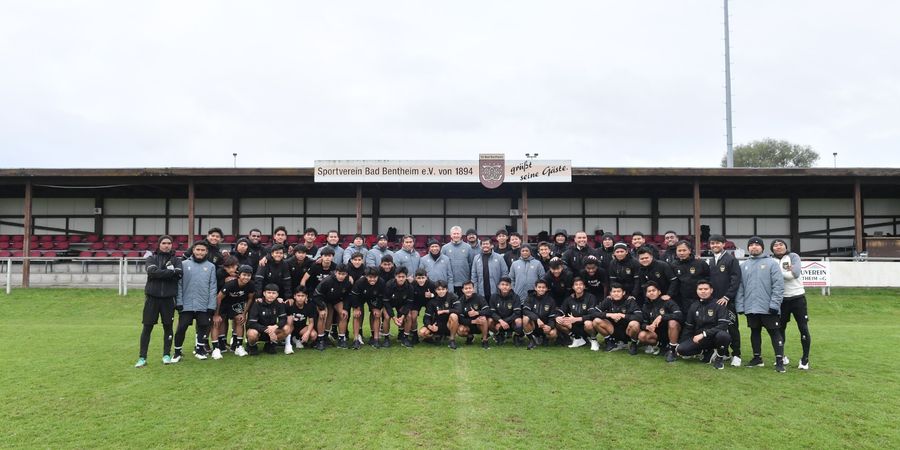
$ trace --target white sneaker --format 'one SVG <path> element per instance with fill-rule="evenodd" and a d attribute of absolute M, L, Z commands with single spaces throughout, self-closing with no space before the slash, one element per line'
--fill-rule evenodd
<path fill-rule="evenodd" d="M 181 361 L 183 355 L 182 354 L 178 354 L 171 359 L 171 363 L 173 364 L 178 363 Z"/>
<path fill-rule="evenodd" d="M 731 362 L 731 366 L 736 367 L 741 367 L 742 363 L 742 361 L 740 357 L 738 356 L 732 356 Z"/>
<path fill-rule="evenodd" d="M 645 354 L 654 354 L 654 349 L 656 348 L 655 346 L 647 345 L 644 350 L 645 352 Z M 658 351 L 657 352 L 658 354 Z"/>
<path fill-rule="evenodd" d="M 591 339 L 591 350 L 596 352 L 600 350 L 600 346 L 598 341 L 595 339 Z"/>
<path fill-rule="evenodd" d="M 582 338 L 576 338 L 575 340 L 574 338 L 572 344 L 569 345 L 568 348 L 577 348 L 586 345 L 586 341 Z"/>
<path fill-rule="evenodd" d="M 234 351 L 234 353 L 236 356 L 243 357 L 247 355 L 247 353 L 243 346 L 238 346 Z"/>
<path fill-rule="evenodd" d="M 808 361 L 804 364 L 803 360 L 801 359 L 800 363 L 798 365 L 798 369 L 803 370 L 809 370 L 809 363 Z"/>
<path fill-rule="evenodd" d="M 195 351 L 194 356 L 199 360 L 205 360 L 208 358 L 206 354 L 204 353 L 196 353 Z"/>
<path fill-rule="evenodd" d="M 787 355 L 784 355 L 783 358 L 783 364 L 785 365 L 787 365 L 791 362 L 790 361 Z"/>
<path fill-rule="evenodd" d="M 220 349 L 219 348 L 215 348 L 212 353 L 212 358 L 215 360 L 219 360 L 223 357 Z"/>
<path fill-rule="evenodd" d="M 284 348 L 284 353 L 285 355 L 289 355 L 294 353 L 294 349 L 293 348 L 290 344 L 286 344 Z"/>
<path fill-rule="evenodd" d="M 296 349 L 300 349 L 304 348 L 302 342 L 298 339 L 294 341 L 294 345 Z"/>

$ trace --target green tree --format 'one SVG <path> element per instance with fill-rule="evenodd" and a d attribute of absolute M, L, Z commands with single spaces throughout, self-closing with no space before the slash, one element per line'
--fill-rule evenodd
<path fill-rule="evenodd" d="M 734 167 L 746 167 L 769 168 L 773 167 L 782 168 L 800 167 L 804 168 L 811 167 L 820 159 L 820 155 L 807 146 L 791 143 L 787 141 L 767 138 L 739 145 L 734 148 Z M 727 154 L 721 159 L 721 167 L 727 167 Z"/>

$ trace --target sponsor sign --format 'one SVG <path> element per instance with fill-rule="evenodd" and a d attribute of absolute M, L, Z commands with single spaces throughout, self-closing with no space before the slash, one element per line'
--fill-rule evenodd
<path fill-rule="evenodd" d="M 830 262 L 824 261 L 805 261 L 801 263 L 801 278 L 804 287 L 830 287 L 831 283 L 830 276 Z"/>
<path fill-rule="evenodd" d="M 571 182 L 572 168 L 570 160 L 506 160 L 500 155 L 480 155 L 479 161 L 453 160 L 319 160 L 314 163 L 314 182 L 346 183 L 364 183 L 387 182 L 410 183 L 480 183 L 489 188 L 495 188 L 504 183 L 537 182 Z"/>

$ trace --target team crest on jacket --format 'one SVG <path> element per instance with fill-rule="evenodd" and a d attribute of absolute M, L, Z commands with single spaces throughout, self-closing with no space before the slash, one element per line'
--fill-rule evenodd
<path fill-rule="evenodd" d="M 694 267 L 690 267 L 689 271 L 692 275 L 696 273 L 696 268 Z"/>
<path fill-rule="evenodd" d="M 714 311 L 712 310 L 707 310 L 707 312 L 708 316 L 712 317 L 714 315 Z"/>
<path fill-rule="evenodd" d="M 550 307 L 550 305 L 544 305 L 544 311 L 547 312 L 549 311 Z"/>
<path fill-rule="evenodd" d="M 628 274 L 632 273 L 631 272 L 631 268 L 627 268 L 626 266 L 625 271 L 625 273 Z"/>
<path fill-rule="evenodd" d="M 720 272 L 725 272 L 726 268 L 724 265 L 720 265 L 719 268 Z"/>
<path fill-rule="evenodd" d="M 479 154 L 479 179 L 482 185 L 489 189 L 494 189 L 498 187 L 503 183 L 505 176 L 505 154 Z"/>
<path fill-rule="evenodd" d="M 660 272 L 656 272 L 655 275 L 655 277 L 659 279 L 660 277 L 661 279 L 661 276 Z"/>
<path fill-rule="evenodd" d="M 513 305 L 511 304 L 513 303 L 507 303 L 507 308 L 510 309 L 511 309 Z"/>
<path fill-rule="evenodd" d="M 665 310 L 664 308 L 660 308 L 659 310 L 659 314 L 662 315 L 664 314 Z"/>

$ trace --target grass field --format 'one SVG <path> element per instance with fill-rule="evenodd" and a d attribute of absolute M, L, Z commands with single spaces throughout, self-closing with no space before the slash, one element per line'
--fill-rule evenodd
<path fill-rule="evenodd" d="M 458 351 L 426 345 L 406 348 L 314 351 L 240 358 L 228 353 L 222 361 L 198 361 L 189 355 L 180 365 L 161 365 L 162 329 L 155 328 L 147 369 L 132 368 L 137 356 L 142 294 L 122 298 L 107 290 L 67 290 L 31 289 L 0 297 L 2 348 L 0 447 L 132 447 L 229 448 L 285 447 L 306 448 L 526 448 L 660 447 L 665 448 L 759 447 L 772 448 L 897 448 L 900 444 L 900 365 L 895 348 L 900 339 L 900 301 L 897 290 L 836 290 L 831 298 L 809 295 L 812 343 L 811 371 L 796 370 L 800 352 L 796 328 L 789 328 L 787 351 L 793 361 L 786 374 L 777 374 L 770 368 L 731 368 L 719 372 L 696 361 L 679 361 L 669 366 L 659 357 L 552 347 L 527 351 L 509 344 L 486 350 L 462 345 Z M 764 336 L 764 359 L 771 364 L 773 353 Z M 748 332 L 744 336 L 744 353 L 750 355 Z"/>

